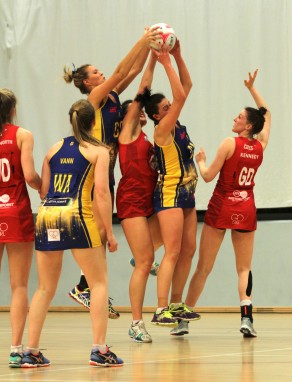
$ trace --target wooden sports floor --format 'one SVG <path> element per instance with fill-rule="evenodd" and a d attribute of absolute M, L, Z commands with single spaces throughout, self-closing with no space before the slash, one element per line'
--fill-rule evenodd
<path fill-rule="evenodd" d="M 133 342 L 128 336 L 127 332 L 131 318 L 129 313 L 122 313 L 118 320 L 109 320 L 107 342 L 115 353 L 125 361 L 124 367 L 114 368 L 96 368 L 88 365 L 89 355 L 92 341 L 89 314 L 85 312 L 49 312 L 42 336 L 41 346 L 45 355 L 52 362 L 50 367 L 34 369 L 9 369 L 8 364 L 11 331 L 8 312 L 0 312 L 0 381 L 19 382 L 39 381 L 44 382 L 67 381 L 73 382 L 102 381 L 153 381 L 174 382 L 183 381 L 206 382 L 288 382 L 292 382 L 292 313 L 255 313 L 255 328 L 258 332 L 258 338 L 243 338 L 239 330 L 239 315 L 234 313 L 203 313 L 201 320 L 190 323 L 190 333 L 182 337 L 170 337 L 168 328 L 154 326 L 150 323 L 152 315 L 148 313 L 144 314 L 144 322 L 154 341 L 150 344 L 141 344 Z M 27 331 L 25 333 L 24 343 L 27 337 Z"/>

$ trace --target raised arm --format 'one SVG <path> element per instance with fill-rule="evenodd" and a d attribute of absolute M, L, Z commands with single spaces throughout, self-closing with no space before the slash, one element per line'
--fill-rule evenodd
<path fill-rule="evenodd" d="M 36 172 L 34 164 L 33 151 L 34 141 L 32 133 L 24 129 L 19 128 L 17 132 L 17 140 L 19 144 L 21 151 L 21 163 L 25 180 L 29 186 L 36 190 L 40 190 L 41 186 L 41 179 L 38 173 Z"/>
<path fill-rule="evenodd" d="M 262 130 L 258 135 L 257 138 L 261 143 L 263 147 L 263 149 L 265 149 L 268 143 L 270 133 L 271 119 L 271 114 L 269 109 L 264 99 L 263 98 L 254 86 L 254 82 L 257 76 L 258 70 L 257 68 L 253 74 L 249 73 L 249 77 L 248 80 L 244 80 L 244 83 L 250 92 L 258 108 L 263 107 L 268 110 L 264 116 L 265 120 L 264 126 Z"/>
<path fill-rule="evenodd" d="M 123 120 L 122 130 L 119 136 L 119 142 L 124 144 L 131 142 L 134 138 L 136 130 L 139 125 L 140 115 L 142 108 L 141 102 L 137 102 L 135 99 L 130 106 L 126 115 Z M 150 90 L 153 78 L 153 73 L 155 68 L 156 62 L 156 56 L 152 51 L 149 60 L 144 72 L 139 88 L 137 95 L 142 94 L 147 87 Z"/>
<path fill-rule="evenodd" d="M 172 131 L 174 128 L 177 120 L 179 116 L 186 99 L 186 96 L 183 87 L 179 78 L 171 63 L 169 53 L 166 49 L 162 49 L 158 52 L 154 51 L 157 56 L 157 61 L 163 65 L 169 80 L 173 96 L 173 100 L 169 108 L 168 112 L 160 121 L 157 126 L 155 130 L 154 136 L 155 142 L 159 145 L 167 145 L 171 143 L 172 137 Z"/>
<path fill-rule="evenodd" d="M 192 81 L 188 70 L 184 60 L 181 54 L 180 42 L 181 41 L 177 40 L 175 45 L 171 51 L 170 52 L 170 53 L 174 58 L 176 62 L 178 68 L 180 80 L 184 89 L 186 97 L 187 97 L 192 87 Z"/>
<path fill-rule="evenodd" d="M 146 67 L 143 75 L 141 81 L 139 88 L 138 93 L 142 93 L 146 87 L 147 88 L 150 90 L 152 85 L 153 77 L 155 66 L 156 66 L 157 58 L 153 51 L 151 49 L 150 57 L 148 63 Z"/>
<path fill-rule="evenodd" d="M 93 88 L 89 95 L 88 99 L 96 109 L 99 107 L 103 99 L 107 96 L 109 92 L 116 88 L 118 89 L 118 85 L 121 84 L 119 90 L 120 92 L 129 85 L 130 82 L 127 84 L 122 85 L 122 81 L 127 77 L 131 69 L 135 63 L 136 69 L 133 70 L 136 71 L 137 67 L 143 67 L 142 62 L 146 60 L 148 48 L 150 43 L 156 40 L 157 36 L 161 33 L 156 29 L 148 29 L 143 35 L 137 42 L 130 51 L 118 65 L 112 75 L 102 84 Z M 141 53 L 141 58 L 138 58 Z"/>

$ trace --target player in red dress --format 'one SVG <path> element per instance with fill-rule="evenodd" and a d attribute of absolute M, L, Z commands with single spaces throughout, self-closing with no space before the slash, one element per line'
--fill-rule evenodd
<path fill-rule="evenodd" d="M 31 132 L 12 124 L 16 111 L 16 98 L 13 92 L 7 89 L 0 89 L 0 208 L 0 265 L 6 247 L 10 272 L 11 296 L 10 316 L 12 329 L 12 337 L 9 367 L 20 367 L 23 352 L 22 339 L 28 308 L 28 279 L 32 261 L 34 238 L 34 224 L 30 201 L 26 184 L 35 189 L 40 190 L 41 180 L 34 167 L 33 150 L 34 141 Z"/>
<path fill-rule="evenodd" d="M 129 290 L 133 319 L 128 335 L 137 342 L 152 342 L 151 335 L 147 332 L 142 316 L 142 310 L 147 280 L 154 258 L 154 252 L 162 243 L 158 220 L 153 208 L 153 194 L 158 175 L 156 168 L 155 154 L 153 146 L 142 129 L 147 123 L 146 117 L 142 109 L 142 102 L 146 87 L 151 87 L 152 76 L 147 73 L 153 72 L 156 61 L 155 57 L 152 53 L 144 74 L 136 97 L 132 103 L 127 101 L 123 104 L 126 114 L 123 120 L 123 126 L 119 138 L 119 158 L 122 177 L 118 185 L 116 202 L 117 206 L 117 214 L 134 258 L 135 265 L 130 282 Z"/>
<path fill-rule="evenodd" d="M 249 90 L 258 108 L 245 107 L 235 119 L 232 130 L 239 137 L 231 138 L 226 138 L 220 146 L 214 160 L 208 168 L 206 164 L 206 156 L 202 147 L 196 157 L 201 175 L 206 182 L 211 182 L 220 171 L 220 175 L 208 206 L 204 221 L 200 243 L 199 259 L 197 267 L 191 280 L 186 301 L 187 306 L 194 306 L 203 290 L 207 278 L 213 267 L 218 252 L 225 235 L 226 229 L 231 229 L 231 234 L 236 260 L 236 267 L 238 275 L 238 288 L 241 310 L 241 326 L 240 331 L 247 337 L 257 337 L 256 332 L 253 327 L 251 292 L 252 292 L 252 279 L 251 266 L 256 225 L 256 210 L 253 191 L 255 175 L 263 159 L 263 152 L 267 145 L 270 131 L 271 115 L 264 100 L 253 85 L 257 75 L 257 69 L 252 76 L 249 72 L 249 79 L 244 81 L 245 85 Z"/>

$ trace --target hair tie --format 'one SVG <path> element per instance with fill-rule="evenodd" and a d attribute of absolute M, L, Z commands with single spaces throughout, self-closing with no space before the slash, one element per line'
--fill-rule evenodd
<path fill-rule="evenodd" d="M 77 70 L 74 64 L 75 63 L 72 63 L 73 67 L 72 73 L 72 77 L 77 71 Z"/>

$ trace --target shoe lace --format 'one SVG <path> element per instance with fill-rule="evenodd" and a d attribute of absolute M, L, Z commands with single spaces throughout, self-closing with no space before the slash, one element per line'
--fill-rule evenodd
<path fill-rule="evenodd" d="M 139 322 L 137 325 L 139 329 L 139 331 L 143 334 L 148 335 L 148 333 L 145 326 L 144 322 Z"/>
<path fill-rule="evenodd" d="M 77 295 L 78 293 L 80 297 L 81 295 L 81 298 L 88 298 L 88 296 L 90 293 L 90 288 L 86 288 L 83 290 L 78 292 Z"/>
<path fill-rule="evenodd" d="M 161 317 L 172 318 L 172 315 L 170 311 L 166 308 L 167 309 L 162 310 L 160 314 Z"/>
<path fill-rule="evenodd" d="M 116 354 L 111 351 L 110 350 L 111 346 L 107 346 L 107 350 L 106 353 L 102 353 L 98 350 L 95 351 L 95 353 L 98 353 L 100 355 L 108 358 L 109 357 L 113 357 L 111 358 L 117 359 L 117 358 Z"/>
<path fill-rule="evenodd" d="M 182 305 L 183 310 L 188 313 L 193 313 L 193 310 L 190 310 L 184 302 Z"/>

